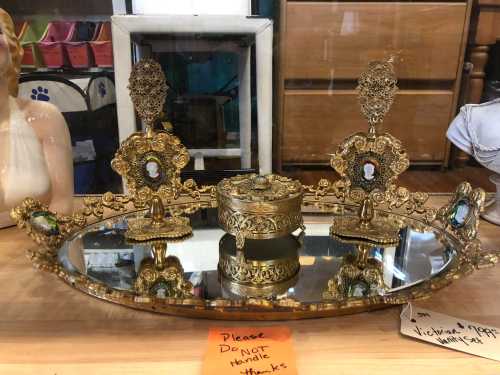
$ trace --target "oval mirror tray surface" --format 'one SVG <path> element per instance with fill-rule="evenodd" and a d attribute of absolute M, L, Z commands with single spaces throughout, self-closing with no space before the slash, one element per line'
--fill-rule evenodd
<path fill-rule="evenodd" d="M 402 223 L 397 246 L 380 247 L 339 241 L 329 236 L 329 228 L 335 215 L 355 215 L 355 210 L 347 206 L 337 205 L 331 213 L 311 214 L 304 213 L 306 229 L 302 236 L 287 236 L 275 239 L 265 244 L 249 241 L 247 259 L 258 258 L 262 250 L 278 252 L 297 251 L 300 267 L 295 277 L 284 283 L 269 286 L 259 294 L 221 278 L 218 270 L 219 246 L 234 247 L 235 239 L 219 228 L 216 208 L 201 209 L 190 216 L 194 235 L 181 241 L 164 243 L 162 249 L 168 271 L 161 276 L 151 274 L 154 267 L 144 270 L 150 264 L 155 264 L 153 247 L 162 243 L 131 243 L 125 239 L 128 218 L 145 215 L 143 210 L 116 216 L 91 224 L 77 231 L 65 241 L 58 251 L 59 266 L 56 274 L 73 287 L 93 296 L 115 303 L 138 309 L 183 316 L 222 319 L 276 320 L 321 317 L 355 313 L 406 302 L 410 299 L 428 296 L 432 290 L 446 286 L 455 275 L 460 242 L 447 232 L 406 216 L 376 212 L 380 215 L 388 215 Z M 155 287 L 156 295 L 142 296 L 137 293 L 138 278 L 149 278 L 153 282 L 159 281 Z M 185 283 L 193 284 L 189 292 L 182 292 Z M 252 254 L 252 246 L 260 250 Z"/>

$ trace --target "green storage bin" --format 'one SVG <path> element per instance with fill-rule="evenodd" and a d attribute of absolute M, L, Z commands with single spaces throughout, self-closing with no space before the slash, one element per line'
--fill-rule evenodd
<path fill-rule="evenodd" d="M 43 37 L 47 31 L 48 24 L 48 20 L 42 19 L 34 19 L 29 22 L 25 29 L 20 41 L 22 47 L 24 51 L 23 59 L 21 65 L 26 68 L 38 68 L 44 66 L 43 57 L 38 49 L 37 44 Z"/>

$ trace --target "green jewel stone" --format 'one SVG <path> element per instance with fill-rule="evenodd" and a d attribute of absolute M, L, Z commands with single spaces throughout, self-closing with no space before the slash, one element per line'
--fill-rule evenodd
<path fill-rule="evenodd" d="M 469 216 L 470 210 L 470 205 L 468 201 L 464 199 L 460 199 L 454 206 L 450 218 L 450 223 L 453 228 L 457 229 L 463 227 Z"/>
<path fill-rule="evenodd" d="M 51 213 L 47 211 L 36 211 L 31 214 L 30 223 L 33 229 L 39 232 L 48 236 L 54 236 L 60 233 L 56 217 Z"/>

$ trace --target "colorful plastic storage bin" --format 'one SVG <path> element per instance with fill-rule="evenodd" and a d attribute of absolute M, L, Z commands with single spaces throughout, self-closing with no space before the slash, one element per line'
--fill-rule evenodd
<path fill-rule="evenodd" d="M 111 42 L 111 26 L 110 22 L 103 22 L 101 25 L 96 39 L 90 43 L 94 56 L 95 62 L 98 67 L 112 67 L 113 65 L 112 40 Z"/>
<path fill-rule="evenodd" d="M 77 23 L 73 22 L 54 21 L 49 23 L 47 27 L 47 30 L 42 39 L 38 44 L 38 48 L 42 54 L 45 65 L 49 68 L 60 68 L 67 64 L 66 54 L 65 52 L 64 43 L 70 41 Z"/>
<path fill-rule="evenodd" d="M 36 19 L 31 21 L 24 26 L 24 30 L 22 30 L 19 40 L 24 51 L 24 53 L 21 65 L 26 68 L 38 68 L 44 66 L 43 59 L 37 44 L 46 32 L 48 26 L 48 22 L 44 20 Z"/>
<path fill-rule="evenodd" d="M 75 26 L 72 30 L 72 35 L 69 36 L 70 41 L 65 42 L 66 51 L 70 64 L 73 68 L 88 68 L 93 65 L 93 59 L 88 42 L 96 38 L 98 29 L 96 23 L 92 22 L 77 22 Z"/>

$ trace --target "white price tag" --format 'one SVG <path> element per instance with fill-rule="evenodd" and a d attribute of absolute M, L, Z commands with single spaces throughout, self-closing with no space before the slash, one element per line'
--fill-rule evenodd
<path fill-rule="evenodd" d="M 401 315 L 401 334 L 438 345 L 452 349 L 495 360 L 500 361 L 500 329 L 482 324 L 460 319 L 417 307 L 408 304 L 403 309 Z"/>

